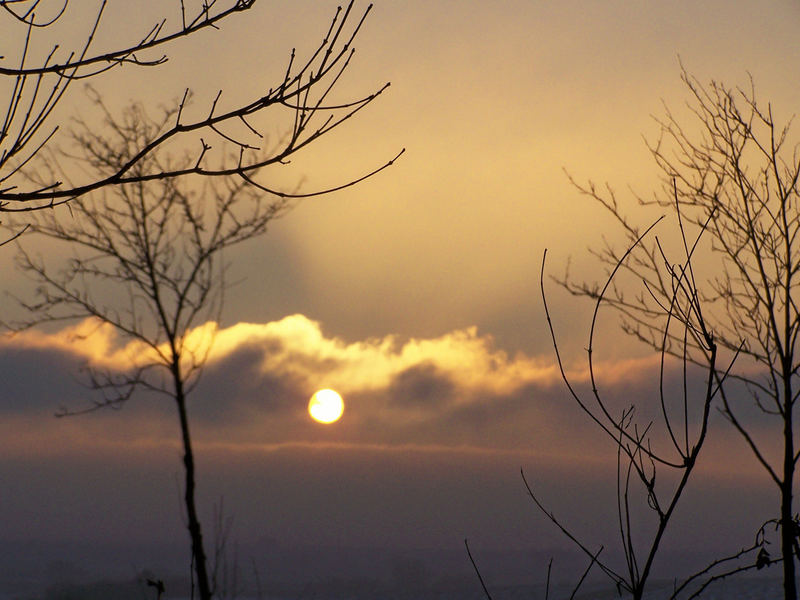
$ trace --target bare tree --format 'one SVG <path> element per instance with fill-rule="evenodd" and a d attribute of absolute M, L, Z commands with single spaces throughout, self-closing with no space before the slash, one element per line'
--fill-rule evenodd
<path fill-rule="evenodd" d="M 82 162 L 100 174 L 126 172 L 123 184 L 72 198 L 67 208 L 29 213 L 31 234 L 66 244 L 72 255 L 62 266 L 20 249 L 17 266 L 37 283 L 34 299 L 20 302 L 30 315 L 28 320 L 11 326 L 16 329 L 87 318 L 114 328 L 126 340 L 138 343 L 141 349 L 127 370 L 88 369 L 91 385 L 99 396 L 88 408 L 62 410 L 64 416 L 122 404 L 140 388 L 173 399 L 180 426 L 185 478 L 184 497 L 195 581 L 201 600 L 209 600 L 214 592 L 214 578 L 209 570 L 195 498 L 196 483 L 187 398 L 199 379 L 211 342 L 190 337 L 193 328 L 210 319 L 217 320 L 225 287 L 225 267 L 221 255 L 225 249 L 264 234 L 269 223 L 287 210 L 296 194 L 281 192 L 267 193 L 266 185 L 252 185 L 249 173 L 217 178 L 151 176 L 160 173 L 193 173 L 197 161 L 189 154 L 177 158 L 156 153 L 139 154 L 138 147 L 178 120 L 183 105 L 166 110 L 158 121 L 150 120 L 141 105 L 133 105 L 116 121 L 109 113 L 107 130 L 98 131 L 86 123 L 74 133 Z M 294 107 L 297 115 L 291 152 L 330 129 L 327 125 L 318 128 L 306 139 L 301 138 L 310 117 L 308 108 Z"/>
<path fill-rule="evenodd" d="M 611 268 L 604 285 L 596 290 L 587 349 L 588 382 L 578 384 L 568 376 L 561 354 L 545 291 L 546 250 L 543 257 L 540 280 L 544 308 L 560 372 L 570 395 L 580 409 L 607 437 L 616 453 L 616 504 L 619 553 L 625 568 L 614 567 L 614 558 L 604 554 L 605 545 L 593 550 L 582 535 L 567 525 L 565 519 L 548 509 L 539 492 L 535 492 L 523 470 L 521 475 L 528 494 L 538 508 L 587 558 L 588 564 L 569 597 L 574 598 L 592 568 L 597 567 L 614 583 L 619 593 L 628 593 L 636 600 L 641 600 L 647 591 L 653 567 L 672 519 L 693 474 L 709 431 L 709 419 L 713 400 L 719 394 L 737 355 L 735 351 L 727 368 L 718 368 L 718 348 L 714 334 L 708 327 L 696 281 L 694 255 L 708 222 L 701 225 L 695 240 L 689 240 L 677 206 L 679 230 L 683 257 L 679 263 L 671 263 L 657 236 L 654 242 L 660 260 L 658 272 L 670 289 L 667 302 L 656 302 L 658 312 L 653 315 L 653 328 L 661 331 L 659 344 L 660 368 L 658 388 L 651 403 L 644 399 L 632 404 L 623 404 L 602 392 L 595 365 L 594 344 L 600 311 L 618 276 L 662 218 L 642 232 Z M 685 597 L 694 598 L 713 582 L 751 568 L 737 564 L 730 571 L 720 572 L 717 568 L 764 548 L 763 535 L 755 544 L 692 575 L 674 590 L 672 598 Z M 671 354 L 671 339 L 681 338 L 688 353 L 690 338 L 695 348 L 702 349 L 704 363 L 697 366 L 687 352 L 677 360 Z M 465 539 L 468 555 L 488 600 L 492 598 Z M 671 382 L 676 365 L 682 381 L 677 386 Z M 698 375 L 703 377 L 702 390 L 693 385 Z M 548 598 L 551 561 L 548 570 L 546 593 Z"/>
<path fill-rule="evenodd" d="M 694 470 L 706 437 L 712 400 L 719 392 L 727 372 L 717 367 L 717 346 L 713 333 L 708 328 L 700 297 L 697 293 L 693 255 L 705 226 L 700 228 L 697 240 L 688 241 L 681 222 L 680 228 L 683 253 L 682 261 L 676 264 L 669 261 L 657 237 L 654 242 L 660 262 L 658 271 L 669 294 L 657 306 L 658 313 L 654 316 L 653 331 L 659 330 L 658 348 L 661 364 L 657 403 L 660 418 L 640 422 L 636 412 L 642 410 L 641 403 L 624 406 L 618 415 L 614 415 L 614 402 L 603 394 L 597 381 L 593 352 L 594 340 L 600 309 L 619 272 L 651 231 L 655 224 L 640 234 L 613 266 L 605 284 L 597 290 L 590 329 L 587 356 L 590 392 L 582 393 L 566 374 L 552 322 L 544 286 L 545 260 L 542 261 L 542 297 L 560 371 L 570 394 L 580 408 L 610 439 L 617 455 L 617 506 L 619 541 L 625 567 L 621 572 L 600 555 L 603 549 L 593 550 L 548 509 L 522 474 L 527 491 L 539 509 L 574 543 L 586 554 L 591 566 L 597 565 L 617 586 L 639 600 L 643 597 L 655 559 L 673 515 Z M 692 391 L 689 356 L 681 356 L 682 391 L 676 401 L 674 390 L 665 389 L 665 374 L 669 368 L 670 340 L 676 337 L 702 350 L 705 362 L 702 369 L 705 383 L 701 391 Z M 640 500 L 654 518 L 650 526 L 636 522 L 636 502 Z M 637 537 L 646 540 L 638 545 L 635 541 Z"/>
<path fill-rule="evenodd" d="M 793 503 L 793 492 L 798 456 L 795 410 L 800 392 L 798 342 L 800 315 L 796 295 L 800 278 L 800 217 L 799 206 L 800 150 L 790 131 L 791 119 L 781 121 L 774 115 L 772 106 L 758 101 L 752 80 L 747 88 L 731 88 L 713 80 L 705 86 L 682 69 L 682 77 L 690 95 L 689 107 L 695 119 L 691 125 L 682 125 L 669 109 L 659 122 L 662 135 L 649 148 L 664 177 L 664 187 L 651 198 L 638 201 L 680 211 L 690 223 L 707 224 L 709 241 L 696 256 L 716 275 L 698 284 L 698 295 L 706 306 L 705 317 L 719 347 L 729 353 L 742 351 L 731 378 L 752 402 L 736 398 L 730 385 L 721 391 L 721 411 L 740 434 L 773 483 L 780 499 L 780 537 L 785 599 L 797 599 L 796 572 L 798 524 Z M 662 346 L 661 330 L 654 318 L 673 294 L 670 282 L 659 273 L 660 254 L 655 244 L 641 244 L 622 267 L 647 283 L 647 293 L 633 296 L 616 287 L 602 298 L 621 313 L 625 330 L 650 346 Z M 611 188 L 600 190 L 591 183 L 576 187 L 601 204 L 619 221 L 629 241 L 639 238 L 639 230 L 624 215 Z M 708 352 L 695 337 L 667 336 L 666 351 L 702 364 Z M 574 282 L 567 275 L 562 282 L 571 293 L 600 299 L 596 284 Z M 759 437 L 759 424 L 748 419 L 747 409 L 756 407 L 774 427 L 768 435 Z M 618 263 L 621 254 L 608 244 L 594 253 L 609 267 Z M 778 452 L 771 444 L 780 440 Z"/>
<path fill-rule="evenodd" d="M 171 28 L 166 17 L 130 43 L 121 43 L 119 48 L 93 53 L 93 44 L 101 27 L 109 0 L 102 0 L 82 44 L 74 50 L 61 49 L 59 41 L 47 38 L 60 22 L 70 20 L 76 7 L 68 0 L 0 0 L 0 19 L 4 40 L 19 44 L 14 55 L 0 56 L 0 92 L 6 99 L 0 126 L 0 212 L 30 211 L 57 205 L 104 187 L 194 174 L 209 177 L 235 175 L 266 192 L 280 192 L 251 178 L 264 166 L 284 163 L 293 154 L 344 122 L 376 98 L 389 84 L 364 97 L 345 102 L 328 103 L 329 94 L 351 62 L 353 42 L 371 7 L 367 8 L 348 31 L 347 26 L 353 19 L 353 1 L 338 11 L 322 41 L 306 61 L 297 59 L 293 49 L 282 79 L 264 87 L 264 94 L 243 104 L 227 106 L 221 90 L 208 104 L 208 112 L 200 118 L 188 119 L 183 113 L 190 90 L 177 103 L 170 122 L 131 143 L 125 150 L 126 160 L 103 163 L 103 168 L 89 171 L 84 181 L 64 181 L 44 168 L 52 159 L 53 141 L 60 126 L 51 122 L 53 112 L 75 80 L 93 80 L 120 66 L 156 67 L 167 60 L 161 49 L 207 28 L 218 28 L 225 19 L 253 8 L 257 0 L 204 0 L 194 13 L 181 0 L 174 7 L 181 23 Z M 273 119 L 281 112 L 288 120 L 288 132 L 281 145 L 265 149 L 258 116 L 268 112 Z M 195 146 L 194 160 L 171 166 L 164 160 L 146 160 L 177 146 Z M 213 163 L 208 152 L 214 143 L 232 143 L 238 150 Z"/>

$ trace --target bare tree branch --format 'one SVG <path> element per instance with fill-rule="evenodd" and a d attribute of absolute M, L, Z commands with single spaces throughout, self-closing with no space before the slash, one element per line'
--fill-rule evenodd
<path fill-rule="evenodd" d="M 136 43 L 104 54 L 90 55 L 91 44 L 101 24 L 106 2 L 102 2 L 82 48 L 63 59 L 56 59 L 57 45 L 40 66 L 28 66 L 35 31 L 46 23 L 36 23 L 33 12 L 14 12 L 20 25 L 26 28 L 17 66 L 0 68 L 0 76 L 11 83 L 5 115 L 0 117 L 0 212 L 26 212 L 57 206 L 94 191 L 112 186 L 197 175 L 210 178 L 236 175 L 263 192 L 283 197 L 309 197 L 348 187 L 392 165 L 403 152 L 340 184 L 326 189 L 298 194 L 276 188 L 253 178 L 264 167 L 283 165 L 302 149 L 344 124 L 389 88 L 388 82 L 372 93 L 346 102 L 327 102 L 356 53 L 352 45 L 372 7 L 354 17 L 354 1 L 336 12 L 322 41 L 305 62 L 298 61 L 293 49 L 283 79 L 265 86 L 266 94 L 236 106 L 226 106 L 220 90 L 204 117 L 189 119 L 184 114 L 190 91 L 169 112 L 169 119 L 118 148 L 119 154 L 108 155 L 109 147 L 93 135 L 72 136 L 72 145 L 84 161 L 86 180 L 74 182 L 49 168 L 53 140 L 60 125 L 49 125 L 53 111 L 63 98 L 73 80 L 94 78 L 114 67 L 128 62 L 138 66 L 157 66 L 167 58 L 141 59 L 141 53 L 217 25 L 234 14 L 252 9 L 256 0 L 238 0 L 217 11 L 218 2 L 204 3 L 197 14 L 190 19 L 181 3 L 182 27 L 168 34 L 163 20 Z M 281 144 L 267 145 L 262 122 L 269 114 L 270 123 L 284 119 L 287 131 Z M 106 116 L 102 125 L 114 130 L 116 124 L 123 128 L 116 132 L 124 138 L 126 125 L 105 106 L 99 94 L 90 89 L 91 102 Z M 171 166 L 158 156 L 197 147 L 193 161 Z M 214 162 L 209 152 L 217 143 L 235 146 L 236 151 Z M 98 130 L 97 122 L 90 128 L 78 117 L 79 126 L 86 132 Z M 68 0 L 62 12 L 55 20 L 67 17 Z M 150 169 L 134 168 L 145 163 Z"/>
<path fill-rule="evenodd" d="M 665 106 L 665 116 L 656 119 L 661 129 L 659 138 L 647 145 L 663 176 L 663 187 L 650 199 L 637 198 L 641 204 L 669 209 L 685 223 L 708 229 L 708 240 L 702 247 L 703 264 L 712 264 L 713 277 L 692 282 L 705 309 L 705 318 L 721 350 L 742 357 L 728 377 L 732 385 L 720 393 L 721 411 L 741 436 L 776 487 L 781 504 L 780 526 L 786 600 L 797 598 L 793 489 L 799 452 L 795 423 L 797 399 L 800 395 L 800 357 L 797 352 L 800 323 L 797 295 L 800 290 L 800 143 L 791 129 L 792 117 L 779 124 L 772 107 L 757 98 L 752 77 L 746 87 L 732 88 L 713 80 L 704 85 L 682 68 L 681 76 L 690 97 L 688 107 L 695 120 L 691 126 L 683 123 Z M 659 309 L 669 302 L 674 290 L 661 274 L 658 244 L 638 244 L 629 260 L 625 261 L 623 270 L 646 283 L 649 294 L 630 297 L 614 286 L 603 301 L 621 313 L 624 331 L 657 349 L 665 344 L 668 353 L 702 365 L 709 356 L 697 337 L 663 336 Z M 593 184 L 582 185 L 569 177 L 578 190 L 600 204 L 621 225 L 629 248 L 638 236 L 609 187 L 604 193 Z M 781 439 L 781 454 L 771 453 L 761 441 L 764 425 L 751 422 L 741 395 L 749 396 L 753 406 L 770 420 L 771 439 Z M 573 280 L 567 275 L 558 281 L 572 294 L 598 299 L 597 285 Z M 622 256 L 609 244 L 593 252 L 610 270 Z"/>
<path fill-rule="evenodd" d="M 592 288 L 591 296 L 594 302 L 587 352 L 587 365 L 592 402 L 585 400 L 566 374 L 551 317 L 544 285 L 546 250 L 543 257 L 540 281 L 544 309 L 562 379 L 579 408 L 612 440 L 617 452 L 617 509 L 620 546 L 627 572 L 622 575 L 603 562 L 539 500 L 523 475 L 525 486 L 537 507 L 611 579 L 619 589 L 629 592 L 635 600 L 643 598 L 652 568 L 664 535 L 697 463 L 698 456 L 707 436 L 711 404 L 721 388 L 736 357 L 735 353 L 727 370 L 721 372 L 717 366 L 717 346 L 713 333 L 707 324 L 695 277 L 694 256 L 700 239 L 707 229 L 708 221 L 700 224 L 696 238 L 689 243 L 676 188 L 674 192 L 679 221 L 679 232 L 684 255 L 680 264 L 671 262 L 658 239 L 646 255 L 648 260 L 660 260 L 650 278 L 642 278 L 642 284 L 653 299 L 652 313 L 657 317 L 660 360 L 659 401 L 664 435 L 672 449 L 668 452 L 655 448 L 652 441 L 654 420 L 640 424 L 635 419 L 636 405 L 624 408 L 619 418 L 612 418 L 609 402 L 600 392 L 594 370 L 593 344 L 600 306 L 608 301 L 614 307 L 616 290 L 614 280 L 618 273 L 626 269 L 658 221 L 642 232 L 625 221 L 628 234 L 633 238 L 627 250 L 609 266 L 609 273 L 604 285 Z M 685 348 L 690 343 L 701 352 L 706 378 L 705 389 L 700 402 L 690 401 L 689 367 L 701 359 L 682 354 L 682 395 L 677 426 L 664 389 L 666 374 L 665 364 L 673 338 L 681 340 Z M 635 540 L 641 538 L 633 518 L 634 487 L 639 488 L 654 518 L 647 541 L 638 545 Z M 675 482 L 672 486 L 656 485 L 658 469 L 666 469 Z M 681 334 L 671 334 L 672 327 L 680 328 Z M 616 207 L 615 200 L 610 200 L 605 206 Z M 656 327 L 654 323 L 651 328 L 655 340 Z"/>

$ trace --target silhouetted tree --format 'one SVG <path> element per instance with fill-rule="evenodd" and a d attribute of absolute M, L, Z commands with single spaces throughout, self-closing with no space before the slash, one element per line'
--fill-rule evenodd
<path fill-rule="evenodd" d="M 537 507 L 573 543 L 586 555 L 588 565 L 573 589 L 574 598 L 592 567 L 597 567 L 614 583 L 619 593 L 627 592 L 636 600 L 644 597 L 662 541 L 698 463 L 698 459 L 707 437 L 712 403 L 720 391 L 733 363 L 720 370 L 714 333 L 708 328 L 702 300 L 697 292 L 694 253 L 707 225 L 700 226 L 695 240 L 688 240 L 678 209 L 680 237 L 683 255 L 678 263 L 670 261 L 658 238 L 654 242 L 659 254 L 658 272 L 671 292 L 652 315 L 653 329 L 660 329 L 660 370 L 658 386 L 650 403 L 646 398 L 624 405 L 603 393 L 596 375 L 594 345 L 600 310 L 619 273 L 656 226 L 658 221 L 641 233 L 611 267 L 606 282 L 594 291 L 595 298 L 589 333 L 586 370 L 589 382 L 578 384 L 568 376 L 562 358 L 545 291 L 546 251 L 543 258 L 540 279 L 543 304 L 560 372 L 570 395 L 580 409 L 607 437 L 617 456 L 616 508 L 619 550 L 624 562 L 624 570 L 614 566 L 612 557 L 603 554 L 606 545 L 592 550 L 582 534 L 566 524 L 569 517 L 558 516 L 546 507 L 540 492 L 535 492 L 523 470 L 521 474 L 527 492 Z M 674 593 L 673 598 L 704 589 L 709 583 L 743 570 L 738 564 L 731 572 L 719 573 L 713 571 L 722 561 L 687 579 Z M 683 355 L 675 362 L 670 355 L 670 340 L 676 337 L 704 348 L 706 360 L 701 369 L 694 369 L 689 355 Z M 488 600 L 492 598 L 467 543 L 467 552 Z M 666 375 L 674 370 L 677 361 L 682 379 L 680 386 L 669 386 Z M 757 544 L 728 560 L 734 560 L 759 548 Z M 698 374 L 704 376 L 701 390 L 692 383 Z M 549 594 L 551 559 L 548 569 L 546 598 Z M 661 415 L 641 419 L 639 412 Z"/>
<path fill-rule="evenodd" d="M 209 177 L 236 175 L 256 186 L 252 176 L 262 167 L 286 161 L 289 156 L 349 118 L 379 95 L 388 85 L 363 98 L 346 103 L 337 102 L 334 111 L 326 111 L 326 97 L 349 64 L 354 51 L 351 45 L 370 9 L 370 5 L 348 33 L 344 26 L 352 17 L 352 0 L 343 13 L 338 12 L 318 49 L 305 61 L 298 60 L 292 50 L 283 79 L 263 85 L 264 93 L 243 104 L 227 106 L 220 90 L 201 119 L 189 119 L 182 113 L 189 95 L 189 88 L 172 112 L 172 120 L 133 139 L 124 148 L 125 161 L 97 156 L 102 167 L 87 171 L 82 181 L 67 181 L 46 168 L 53 158 L 51 152 L 59 124 L 53 121 L 54 112 L 75 80 L 94 80 L 119 66 L 156 67 L 168 60 L 161 50 L 205 29 L 217 28 L 232 15 L 253 9 L 257 0 L 206 0 L 193 12 L 180 0 L 180 24 L 171 28 L 166 17 L 147 31 L 114 49 L 93 52 L 93 46 L 102 27 L 108 0 L 102 0 L 92 21 L 86 23 L 86 34 L 78 47 L 69 51 L 69 43 L 58 37 L 64 35 L 63 23 L 81 22 L 81 6 L 68 0 L 0 0 L 0 28 L 3 32 L 4 47 L 0 59 L 0 97 L 4 97 L 4 111 L 0 116 L 0 212 L 30 211 L 57 205 L 104 187 L 194 174 Z M 281 145 L 266 149 L 257 115 L 268 112 L 273 122 L 281 111 L 294 123 Z M 171 166 L 165 159 L 145 160 L 163 154 L 176 144 L 196 147 L 194 160 Z M 207 155 L 213 143 L 232 143 L 237 149 L 212 165 Z M 86 124 L 89 129 L 98 130 L 100 123 Z M 98 152 L 109 152 L 111 148 L 98 147 Z M 107 115 L 112 123 L 119 118 Z"/>
<path fill-rule="evenodd" d="M 595 332 L 600 309 L 613 285 L 615 277 L 651 232 L 653 225 L 637 237 L 612 267 L 604 285 L 596 290 L 587 350 L 587 368 L 591 391 L 583 394 L 566 374 L 552 322 L 544 286 L 545 260 L 542 261 L 541 287 L 545 311 L 561 375 L 572 397 L 581 409 L 610 439 L 617 452 L 617 505 L 619 540 L 625 566 L 624 571 L 616 570 L 601 554 L 603 547 L 591 551 L 580 534 L 571 530 L 560 517 L 549 511 L 522 474 L 527 491 L 539 509 L 574 543 L 586 554 L 591 566 L 596 565 L 614 582 L 618 589 L 630 593 L 635 600 L 643 598 L 656 556 L 673 515 L 694 470 L 707 435 L 711 405 L 727 375 L 717 367 L 717 346 L 713 332 L 708 328 L 701 300 L 696 288 L 693 254 L 705 226 L 700 228 L 697 240 L 689 241 L 681 224 L 683 256 L 679 263 L 670 262 L 656 237 L 654 242 L 660 260 L 657 271 L 670 293 L 657 306 L 652 317 L 653 331 L 659 330 L 658 350 L 662 362 L 656 403 L 662 419 L 640 422 L 636 416 L 644 399 L 623 408 L 620 414 L 613 414 L 615 401 L 606 397 L 596 379 L 593 352 Z M 703 367 L 705 383 L 703 390 L 694 390 L 689 380 L 690 357 L 681 355 L 683 380 L 679 399 L 675 397 L 675 390 L 665 389 L 665 373 L 669 367 L 670 341 L 674 337 L 704 349 L 706 361 Z M 654 518 L 650 526 L 638 522 L 634 515 L 637 502 L 643 502 Z"/>
<path fill-rule="evenodd" d="M 66 410 L 61 414 L 76 414 L 123 403 L 141 388 L 173 399 L 180 426 L 185 478 L 184 496 L 195 578 L 201 600 L 208 600 L 214 593 L 195 500 L 195 467 L 187 400 L 205 363 L 210 346 L 209 338 L 188 336 L 194 327 L 218 316 L 225 287 L 225 267 L 220 256 L 225 249 L 264 234 L 270 222 L 285 212 L 292 199 L 323 193 L 327 190 L 298 194 L 275 190 L 250 178 L 257 172 L 252 163 L 245 165 L 246 148 L 238 144 L 238 166 L 216 172 L 226 177 L 177 179 L 176 174 L 207 175 L 199 159 L 188 154 L 176 158 L 152 151 L 166 135 L 186 129 L 180 119 L 183 101 L 152 121 L 140 104 L 131 105 L 117 120 L 107 112 L 107 127 L 101 130 L 82 122 L 73 135 L 82 163 L 101 176 L 99 181 L 120 183 L 111 187 L 101 185 L 91 194 L 74 192 L 67 208 L 29 213 L 31 234 L 66 244 L 71 255 L 61 266 L 20 249 L 18 266 L 37 283 L 34 300 L 21 302 L 30 315 L 29 320 L 11 325 L 14 329 L 87 318 L 114 328 L 125 339 L 142 347 L 127 371 L 88 369 L 91 386 L 100 393 L 88 409 Z M 339 75 L 311 102 L 312 89 L 344 55 L 335 50 L 350 10 L 341 17 L 338 13 L 319 52 L 322 57 L 311 75 L 309 66 L 303 67 L 304 76 L 288 77 L 266 102 L 290 108 L 296 115 L 287 139 L 272 155 L 256 164 L 279 163 L 353 115 L 370 100 L 325 109 L 322 101 Z M 391 161 L 370 174 L 343 183 L 335 189 L 349 186 L 389 165 Z M 108 302 L 108 294 L 125 299 L 116 304 Z M 361 22 L 342 44 L 349 46 Z M 309 121 L 315 117 L 322 122 L 309 129 Z M 348 65 L 347 58 L 338 66 L 339 72 Z M 94 95 L 94 101 L 103 109 L 102 99 Z"/>
<path fill-rule="evenodd" d="M 793 492 L 798 456 L 795 410 L 800 391 L 798 343 L 800 320 L 797 292 L 800 281 L 800 148 L 790 130 L 791 119 L 777 119 L 771 104 L 758 101 L 752 80 L 747 88 L 731 88 L 713 80 L 705 86 L 683 69 L 682 78 L 690 94 L 689 107 L 695 119 L 692 125 L 682 125 L 669 109 L 659 122 L 662 134 L 649 148 L 664 178 L 664 188 L 651 199 L 639 198 L 639 202 L 681 212 L 686 220 L 699 226 L 707 223 L 708 241 L 695 255 L 713 276 L 697 283 L 697 293 L 705 306 L 705 318 L 719 348 L 729 353 L 740 352 L 740 358 L 730 376 L 746 390 L 755 407 L 775 423 L 770 436 L 759 438 L 756 426 L 746 415 L 746 404 L 735 400 L 728 385 L 720 392 L 722 412 L 740 434 L 773 483 L 780 499 L 779 524 L 785 600 L 797 599 L 796 572 L 798 524 L 793 503 Z M 631 296 L 618 287 L 607 291 L 602 300 L 621 313 L 625 330 L 643 342 L 703 365 L 711 357 L 708 347 L 694 336 L 669 335 L 664 339 L 656 317 L 672 296 L 671 280 L 660 275 L 661 254 L 655 243 L 639 244 L 622 267 L 647 283 L 647 293 Z M 611 188 L 599 190 L 591 183 L 576 187 L 600 203 L 619 221 L 629 241 L 639 239 L 640 231 L 622 211 Z M 575 282 L 567 276 L 562 283 L 574 294 L 600 299 L 600 290 L 595 284 Z M 619 262 L 621 254 L 608 244 L 595 252 L 609 267 Z M 779 454 L 771 456 L 769 443 L 780 440 Z"/>

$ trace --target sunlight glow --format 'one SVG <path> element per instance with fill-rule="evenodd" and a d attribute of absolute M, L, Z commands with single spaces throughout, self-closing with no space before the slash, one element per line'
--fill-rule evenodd
<path fill-rule="evenodd" d="M 310 415 L 315 421 L 325 424 L 330 424 L 336 421 L 342 416 L 344 409 L 344 404 L 342 398 L 336 391 L 329 389 L 322 389 L 313 394 L 309 403 L 308 410 Z"/>

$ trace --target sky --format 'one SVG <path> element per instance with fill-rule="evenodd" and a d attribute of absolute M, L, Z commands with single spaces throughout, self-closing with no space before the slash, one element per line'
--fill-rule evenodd
<path fill-rule="evenodd" d="M 791 69 L 800 59 L 796 38 L 800 7 L 796 2 L 605 2 L 541 2 L 376 1 L 355 44 L 356 54 L 338 92 L 345 97 L 365 95 L 391 81 L 388 91 L 334 134 L 297 156 L 288 170 L 263 175 L 284 185 L 316 190 L 358 177 L 407 149 L 397 164 L 355 187 L 302 201 L 271 225 L 267 235 L 227 252 L 232 283 L 219 322 L 202 326 L 217 333 L 190 408 L 198 456 L 199 498 L 207 531 L 220 502 L 232 520 L 231 536 L 265 573 L 304 585 L 326 578 L 376 578 L 400 586 L 409 568 L 418 580 L 473 576 L 462 545 L 467 537 L 485 558 L 486 576 L 495 584 L 542 580 L 548 556 L 571 547 L 528 498 L 519 473 L 522 467 L 543 499 L 592 541 L 615 549 L 615 449 L 569 398 L 557 368 L 538 287 L 543 249 L 548 248 L 548 270 L 597 281 L 603 274 L 587 249 L 622 237 L 609 217 L 572 187 L 567 176 L 614 185 L 634 218 L 649 222 L 654 215 L 639 208 L 627 188 L 646 195 L 658 186 L 658 174 L 643 139 L 654 140 L 665 104 L 680 114 L 688 93 L 680 80 L 680 64 L 700 80 L 747 86 L 751 75 L 758 91 L 784 119 L 792 115 L 800 97 Z M 139 350 L 107 330 L 87 322 L 0 339 L 0 479 L 10 482 L 0 496 L 0 565 L 16 561 L 0 579 L 20 587 L 67 571 L 90 579 L 102 574 L 124 578 L 140 568 L 181 570 L 189 546 L 181 521 L 177 419 L 169 402 L 143 394 L 121 408 L 63 420 L 53 417 L 60 407 L 84 407 L 92 398 L 80 382 L 84 364 L 121 369 Z M 224 103 L 255 97 L 279 77 L 292 46 L 307 54 L 322 37 L 337 3 L 320 1 L 261 2 L 251 10 L 168 50 L 170 62 L 153 69 L 122 68 L 93 83 L 112 108 L 136 100 L 154 108 L 193 89 L 195 110 L 204 111 L 221 88 Z M 715 414 L 707 455 L 666 548 L 672 557 L 735 550 L 750 543 L 757 527 L 778 509 L 768 481 L 722 418 Z M 658 359 L 623 336 L 613 313 L 602 313 L 595 353 L 602 389 L 616 409 L 635 399 L 650 410 L 657 383 Z M 568 374 L 586 392 L 585 354 L 592 307 L 552 286 L 548 298 Z M 140 9 L 113 3 L 99 45 L 148 30 L 163 4 L 153 2 Z M 305 409 L 311 393 L 326 386 L 341 392 L 347 408 L 340 422 L 325 427 L 310 420 Z M 23 296 L 31 287 L 13 267 L 13 248 L 0 248 L 3 291 Z M 65 122 L 90 110 L 77 86 L 51 118 Z M 26 247 L 47 256 L 51 248 L 31 238 Z M 680 372 L 669 370 L 666 385 L 677 390 Z M 6 296 L 3 315 L 16 316 L 14 301 Z M 76 17 L 64 35 L 80 35 L 80 22 Z"/>

